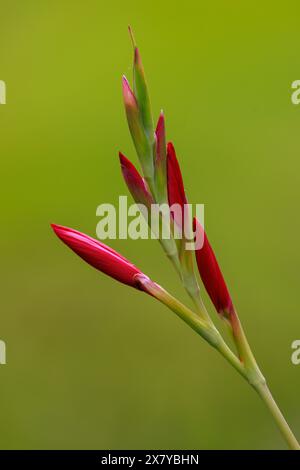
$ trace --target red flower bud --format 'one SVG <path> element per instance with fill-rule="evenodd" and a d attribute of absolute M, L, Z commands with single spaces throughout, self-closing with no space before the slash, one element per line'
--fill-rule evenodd
<path fill-rule="evenodd" d="M 167 202 L 167 168 L 166 141 L 165 124 L 163 112 L 161 111 L 157 124 L 155 132 L 156 142 L 155 168 L 155 179 L 157 191 L 157 197 L 159 202 Z"/>
<path fill-rule="evenodd" d="M 166 147 L 165 126 L 164 113 L 161 111 L 157 124 L 155 133 L 156 135 L 157 144 L 156 149 L 156 162 L 160 165 L 162 161 L 165 165 L 166 157 Z"/>
<path fill-rule="evenodd" d="M 195 254 L 199 272 L 203 283 L 209 296 L 211 299 L 218 313 L 225 316 L 228 316 L 234 313 L 234 309 L 231 298 L 229 293 L 221 271 L 212 248 L 209 242 L 205 232 L 202 226 L 198 220 L 194 217 L 193 224 L 193 229 L 197 237 L 203 237 L 204 242 L 201 249 L 196 250 Z"/>
<path fill-rule="evenodd" d="M 124 179 L 131 194 L 137 204 L 141 203 L 148 207 L 148 209 L 153 202 L 153 199 L 151 195 L 148 190 L 146 183 L 134 166 L 120 151 L 119 156 L 120 160 L 121 168 Z"/>
<path fill-rule="evenodd" d="M 65 244 L 85 261 L 92 266 L 110 276 L 120 282 L 136 288 L 141 288 L 141 285 L 139 281 L 140 276 L 147 277 L 136 267 L 132 264 L 124 257 L 109 247 L 99 241 L 88 236 L 76 230 L 58 225 L 52 224 L 51 226 L 56 234 Z"/>
<path fill-rule="evenodd" d="M 168 198 L 170 208 L 174 203 L 179 205 L 181 209 L 181 217 L 176 216 L 176 210 L 174 215 L 176 224 L 183 228 L 184 226 L 185 205 L 187 204 L 187 201 L 184 188 L 182 175 L 181 172 L 173 144 L 169 142 L 167 145 L 167 176 Z"/>
<path fill-rule="evenodd" d="M 181 172 L 173 144 L 170 141 L 167 145 L 167 160 L 168 182 L 168 190 L 169 206 L 175 203 L 179 203 L 181 205 L 187 204 L 187 201 L 184 188 L 182 175 Z"/>
<path fill-rule="evenodd" d="M 123 97 L 126 110 L 129 108 L 133 110 L 137 115 L 138 113 L 138 106 L 136 98 L 133 92 L 130 87 L 129 83 L 126 77 L 124 75 L 122 78 L 122 85 Z"/>

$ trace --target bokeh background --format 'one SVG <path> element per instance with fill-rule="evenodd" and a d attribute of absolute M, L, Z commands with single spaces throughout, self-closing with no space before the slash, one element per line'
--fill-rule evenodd
<path fill-rule="evenodd" d="M 261 400 L 223 359 L 169 311 L 155 301 L 92 270 L 57 240 L 49 227 L 50 221 L 70 226 L 94 236 L 97 222 L 96 207 L 103 202 L 116 203 L 119 195 L 127 194 L 119 169 L 118 149 L 137 162 L 129 135 L 122 104 L 120 80 L 122 73 L 131 76 L 132 51 L 126 25 L 132 24 L 144 61 L 155 117 L 163 107 L 166 116 L 168 136 L 176 145 L 190 202 L 206 204 L 206 226 L 252 346 L 273 391 L 296 434 L 300 437 L 300 368 L 291 363 L 291 342 L 300 337 L 299 263 L 300 142 L 299 137 L 300 107 L 291 103 L 291 83 L 299 78 L 299 2 L 188 1 L 136 1 L 0 0 L 0 78 L 7 83 L 7 104 L 0 107 L 1 159 L 1 337 L 7 344 L 7 365 L 0 367 L 0 447 L 4 449 L 61 448 L 116 448 L 241 449 L 286 448 Z M 188 302 L 174 273 L 155 241 L 114 241 L 110 243 L 173 293 Z M 207 297 L 203 294 L 210 312 L 221 326 Z"/>

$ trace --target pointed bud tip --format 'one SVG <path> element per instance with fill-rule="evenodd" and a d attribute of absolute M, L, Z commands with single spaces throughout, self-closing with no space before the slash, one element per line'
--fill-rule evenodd
<path fill-rule="evenodd" d="M 165 124 L 164 115 L 162 111 L 161 112 L 158 119 L 155 131 L 155 134 L 157 142 L 157 156 L 158 160 L 165 160 L 166 156 L 166 152 L 165 133 Z"/>
<path fill-rule="evenodd" d="M 195 232 L 199 223 L 199 222 L 196 217 L 193 217 L 193 231 Z"/>
<path fill-rule="evenodd" d="M 127 78 L 123 73 L 122 78 L 122 82 L 123 86 L 129 86 L 129 83 Z"/>
<path fill-rule="evenodd" d="M 62 226 L 55 224 L 51 223 L 50 225 L 54 232 L 57 233 L 62 227 Z"/>
<path fill-rule="evenodd" d="M 68 228 L 68 227 L 52 223 L 50 225 L 55 234 L 60 238 L 65 234 L 63 233 L 74 231 L 73 229 Z"/>
<path fill-rule="evenodd" d="M 156 131 L 157 133 L 160 129 L 164 129 L 164 127 L 165 121 L 163 111 L 161 111 L 157 122 Z"/>
<path fill-rule="evenodd" d="M 123 174 L 123 175 L 128 185 L 128 175 L 129 177 L 135 179 L 135 184 L 139 183 L 142 179 L 137 170 L 130 160 L 123 154 L 119 151 L 119 157 L 121 168 L 121 170 Z"/>
<path fill-rule="evenodd" d="M 64 226 L 56 224 L 50 224 L 51 227 L 57 237 L 63 241 L 64 241 L 65 237 L 68 233 L 74 232 L 74 230 Z"/>
<path fill-rule="evenodd" d="M 176 158 L 176 154 L 174 146 L 172 142 L 167 142 L 167 154 L 168 152 L 169 156 L 171 156 Z"/>
<path fill-rule="evenodd" d="M 125 105 L 137 107 L 137 102 L 134 94 L 127 79 L 125 75 L 123 75 L 122 78 L 122 84 L 123 96 L 125 103 Z"/>
<path fill-rule="evenodd" d="M 127 167 L 130 162 L 125 155 L 121 152 L 119 152 L 119 158 L 121 166 L 122 167 Z"/>

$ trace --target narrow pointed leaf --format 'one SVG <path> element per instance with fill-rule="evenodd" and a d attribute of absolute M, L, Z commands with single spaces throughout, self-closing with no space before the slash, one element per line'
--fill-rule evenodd
<path fill-rule="evenodd" d="M 154 173 L 153 154 L 153 147 L 150 143 L 145 131 L 142 120 L 138 102 L 125 76 L 123 76 L 122 82 L 123 96 L 126 113 L 128 124 L 136 151 L 142 166 L 145 177 L 152 178 Z"/>
<path fill-rule="evenodd" d="M 154 135 L 153 120 L 152 116 L 150 100 L 143 66 L 138 48 L 134 46 L 134 56 L 133 79 L 133 89 L 138 102 L 142 120 L 144 128 L 149 139 L 150 143 L 154 144 Z"/>

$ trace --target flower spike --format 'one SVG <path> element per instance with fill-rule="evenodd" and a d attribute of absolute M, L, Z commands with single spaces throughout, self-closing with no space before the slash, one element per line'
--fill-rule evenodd
<path fill-rule="evenodd" d="M 180 276 L 183 285 L 193 301 L 194 305 L 193 311 L 144 274 L 124 257 L 101 242 L 73 229 L 57 225 L 52 225 L 55 234 L 73 251 L 91 266 L 122 283 L 148 293 L 170 309 L 221 354 L 228 362 L 256 391 L 265 403 L 273 416 L 290 449 L 300 450 L 300 446 L 271 394 L 264 377 L 258 366 L 250 347 L 214 253 L 202 226 L 196 218 L 193 220 L 194 234 L 191 233 L 192 225 L 181 172 L 173 145 L 170 143 L 166 146 L 164 115 L 160 116 L 154 132 L 149 96 L 140 55 L 130 27 L 129 28 L 134 50 L 133 91 L 125 77 L 123 77 L 123 95 L 129 128 L 143 171 L 141 176 L 134 166 L 123 154 L 119 154 L 123 177 L 144 218 L 153 202 L 160 207 L 154 219 L 158 228 L 154 233 Z M 203 303 L 194 269 L 194 254 L 194 250 L 200 275 L 204 285 L 218 313 L 230 323 L 231 331 L 237 351 L 232 350 L 214 324 Z M 169 237 L 160 236 L 160 225 L 162 229 L 167 225 Z M 186 245 L 196 235 L 195 244 Z M 142 204 L 148 209 L 143 212 Z M 153 224 L 151 211 L 151 229 Z M 166 212 L 168 217 L 162 217 Z"/>

